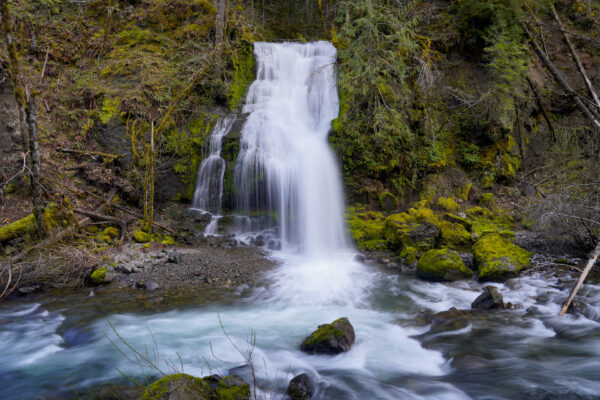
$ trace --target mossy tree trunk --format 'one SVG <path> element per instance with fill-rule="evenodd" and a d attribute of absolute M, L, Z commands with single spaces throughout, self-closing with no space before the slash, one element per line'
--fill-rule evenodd
<path fill-rule="evenodd" d="M 19 116 L 23 151 L 26 156 L 26 163 L 29 168 L 32 194 L 33 207 L 33 211 L 39 231 L 43 235 L 46 231 L 43 219 L 43 210 L 42 189 L 40 179 L 40 162 L 38 141 L 37 118 L 37 114 L 35 104 L 35 95 L 27 99 L 20 77 L 21 72 L 19 56 L 13 33 L 11 16 L 7 1 L 0 1 L 0 16 L 2 19 L 2 29 L 6 40 L 7 50 L 9 57 L 9 73 L 12 81 L 14 93 L 17 104 Z"/>
<path fill-rule="evenodd" d="M 146 158 L 145 180 L 144 185 L 144 216 L 142 229 L 144 232 L 151 233 L 152 228 L 154 209 L 154 185 L 155 179 L 154 175 L 155 153 L 155 144 L 154 135 L 155 137 L 154 121 L 151 121 L 150 128 L 150 143 L 147 149 Z"/>
<path fill-rule="evenodd" d="M 228 4 L 228 0 L 219 0 L 218 5 L 218 9 L 215 26 L 215 37 L 216 53 L 217 51 L 215 62 L 215 74 L 217 79 L 221 79 L 222 75 L 222 61 L 223 45 L 225 38 L 225 24 L 227 12 Z"/>

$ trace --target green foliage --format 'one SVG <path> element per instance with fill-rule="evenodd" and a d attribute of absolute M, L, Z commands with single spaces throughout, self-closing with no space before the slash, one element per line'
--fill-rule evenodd
<path fill-rule="evenodd" d="M 394 190 L 400 193 L 404 192 L 411 186 L 417 150 L 417 139 L 410 129 L 404 111 L 410 97 L 408 82 L 409 71 L 408 59 L 418 46 L 413 33 L 414 21 L 408 17 L 405 7 L 400 8 L 392 1 L 359 0 L 341 2 L 339 6 L 336 38 L 340 65 L 339 70 L 340 114 L 333 124 L 334 130 L 333 143 L 341 153 L 347 181 L 355 192 L 363 191 L 359 184 L 352 179 L 356 176 L 393 182 Z"/>

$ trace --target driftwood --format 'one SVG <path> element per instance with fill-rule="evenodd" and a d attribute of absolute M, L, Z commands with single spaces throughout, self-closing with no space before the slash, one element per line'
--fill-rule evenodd
<path fill-rule="evenodd" d="M 113 160 L 124 156 L 124 154 L 116 155 L 107 153 L 92 151 L 79 150 L 62 148 L 58 148 L 57 151 L 58 151 L 66 153 L 82 155 L 97 156 Z"/>
<path fill-rule="evenodd" d="M 558 316 L 564 316 L 568 310 L 574 298 L 581 287 L 587 276 L 596 262 L 600 256 L 600 240 L 595 249 L 592 253 L 585 268 L 581 273 L 576 283 L 564 304 L 563 305 L 561 310 Z"/>
<path fill-rule="evenodd" d="M 546 55 L 534 39 L 527 27 L 523 22 L 522 27 L 529 38 L 535 52 L 546 67 L 550 72 L 554 79 L 563 90 L 574 102 L 580 111 L 591 123 L 593 128 L 596 132 L 600 132 L 600 123 L 594 116 L 588 108 L 587 108 L 579 97 L 573 94 L 574 92 L 568 82 L 564 79 L 562 75 Z"/>
<path fill-rule="evenodd" d="M 588 90 L 593 99 L 596 106 L 600 108 L 600 100 L 594 89 L 592 84 L 569 38 L 567 34 L 563 28 L 562 23 L 555 9 L 553 1 L 550 1 L 550 8 L 562 34 L 563 39 L 565 42 L 576 64 L 578 69 L 582 76 Z"/>

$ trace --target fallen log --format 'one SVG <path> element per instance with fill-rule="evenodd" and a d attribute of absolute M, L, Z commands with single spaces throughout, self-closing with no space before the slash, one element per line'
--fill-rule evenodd
<path fill-rule="evenodd" d="M 117 159 L 117 158 L 125 156 L 125 154 L 116 155 L 107 153 L 93 151 L 69 149 L 63 148 L 59 148 L 56 150 L 62 152 L 66 153 L 82 155 L 97 156 L 110 159 L 111 160 Z"/>
<path fill-rule="evenodd" d="M 600 256 L 600 239 L 595 249 L 592 253 L 590 257 L 586 266 L 581 273 L 576 283 L 564 304 L 563 305 L 559 314 L 561 317 L 565 315 L 569 308 L 574 298 L 581 287 L 587 276 L 597 261 Z"/>

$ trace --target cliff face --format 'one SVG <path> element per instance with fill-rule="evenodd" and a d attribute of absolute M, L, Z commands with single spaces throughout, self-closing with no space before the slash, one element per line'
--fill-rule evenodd
<path fill-rule="evenodd" d="M 227 2 L 223 45 L 215 46 L 219 2 L 204 0 L 119 0 L 76 3 L 59 0 L 36 2 L 16 0 L 11 2 L 26 82 L 41 91 L 42 146 L 47 173 L 61 179 L 78 179 L 71 173 L 51 165 L 73 166 L 92 161 L 87 157 L 67 157 L 59 148 L 112 153 L 121 157 L 101 162 L 104 173 L 126 180 L 141 194 L 151 123 L 158 123 L 169 113 L 157 142 L 158 153 L 157 186 L 159 200 L 189 201 L 206 139 L 219 116 L 239 110 L 246 90 L 254 77 L 251 43 L 256 40 L 331 40 L 339 50 L 340 117 L 335 121 L 331 140 L 343 166 L 349 200 L 392 210 L 411 200 L 478 194 L 476 189 L 514 182 L 520 169 L 533 168 L 544 162 L 552 134 L 540 107 L 544 108 L 555 131 L 576 130 L 587 136 L 587 123 L 574 108 L 570 97 L 560 90 L 529 48 L 519 21 L 524 21 L 577 92 L 585 94 L 583 83 L 547 7 L 530 1 L 478 0 L 416 2 L 307 0 Z M 599 66 L 599 6 L 577 1 L 559 1 L 556 6 L 596 87 L 600 87 Z M 16 165 L 18 148 L 11 122 L 0 127 L 5 164 Z M 10 108 L 10 89 L 2 91 L 2 113 Z M 236 143 L 230 139 L 228 157 L 233 161 Z M 169 108 L 184 91 L 187 95 L 169 112 Z M 193 89 L 186 92 L 188 85 L 201 73 Z"/>

